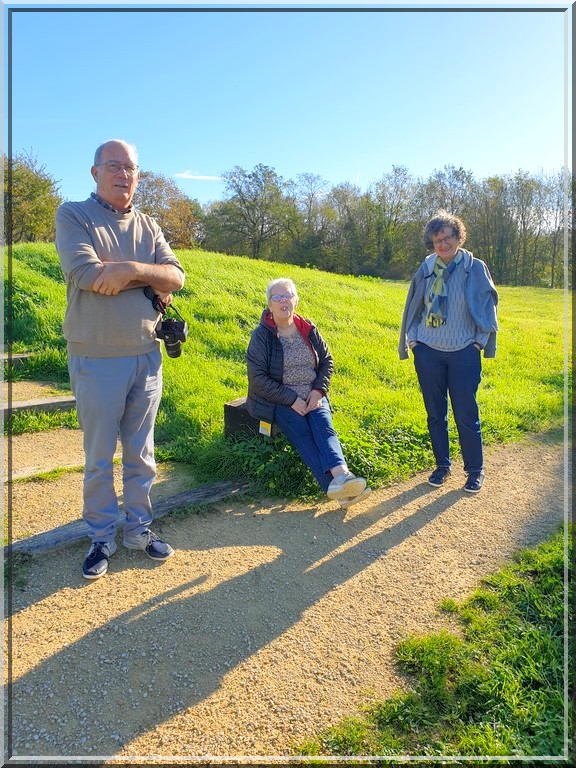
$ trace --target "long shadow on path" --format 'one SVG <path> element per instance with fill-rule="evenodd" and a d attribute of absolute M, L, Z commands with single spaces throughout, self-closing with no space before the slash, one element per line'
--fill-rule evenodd
<path fill-rule="evenodd" d="M 50 561 L 42 564 L 49 578 L 43 586 L 19 598 L 20 614 L 14 617 L 14 679 L 9 691 L 11 703 L 8 720 L 10 756 L 62 755 L 69 757 L 85 755 L 112 756 L 132 741 L 189 708 L 204 702 L 222 686 L 225 676 L 300 622 L 305 612 L 338 587 L 375 563 L 412 536 L 423 535 L 426 527 L 463 500 L 461 489 L 436 492 L 421 483 L 385 501 L 355 513 L 313 508 L 295 511 L 278 507 L 270 510 L 260 506 L 167 522 L 171 541 L 178 549 L 176 556 L 161 566 L 119 547 L 106 577 L 92 584 L 81 583 L 78 564 L 67 558 L 66 585 L 50 574 Z M 561 474 L 533 490 L 525 511 L 506 481 L 492 495 L 501 512 L 487 529 L 482 515 L 483 495 L 465 499 L 462 507 L 449 516 L 451 525 L 457 518 L 476 526 L 478 547 L 485 546 L 507 526 L 510 505 L 518 510 L 513 531 L 526 547 L 554 531 L 562 519 Z M 47 620 L 78 626 L 83 606 L 89 614 L 72 644 L 43 642 Z M 136 573 L 142 588 L 117 610 L 118 596 Z M 562 469 L 555 456 L 546 469 L 549 475 Z M 26 643 L 33 645 L 36 666 L 27 661 Z M 70 615 L 52 616 L 64 602 L 70 606 Z M 503 467 L 508 457 L 503 454 L 498 460 Z M 524 454 L 511 461 L 522 465 Z M 525 525 L 529 520 L 532 530 L 527 536 Z M 49 708 L 37 703 L 48 698 Z"/>
<path fill-rule="evenodd" d="M 218 689 L 224 676 L 299 621 L 304 612 L 334 588 L 347 581 L 454 504 L 463 495 L 458 490 L 427 500 L 428 486 L 418 486 L 365 513 L 349 518 L 341 511 L 316 514 L 316 510 L 257 512 L 190 519 L 179 524 L 180 540 L 172 540 L 180 552 L 160 568 L 177 567 L 180 581 L 174 588 L 157 592 L 128 611 L 109 617 L 77 641 L 48 656 L 21 676 L 16 676 L 10 688 L 11 708 L 9 721 L 12 755 L 114 755 L 120 746 L 149 731 L 172 716 L 199 703 Z M 122 573 L 137 562 L 144 575 L 158 567 L 149 561 L 142 563 L 141 554 L 120 550 L 110 563 L 114 573 L 95 583 L 69 588 L 71 607 L 78 591 L 93 590 L 93 611 L 106 616 L 106 591 L 122 587 Z M 404 507 L 410 510 L 398 523 L 370 532 L 370 527 Z M 13 642 L 14 670 L 18 669 L 18 656 L 25 653 L 19 633 Z M 209 566 L 219 558 L 219 569 L 230 576 L 218 582 Z M 28 631 L 26 642 L 39 643 L 42 626 Z M 50 700 L 50 708 L 34 706 L 39 696 Z M 176 564 L 179 555 L 193 566 L 188 569 Z M 256 561 L 251 557 L 255 547 L 260 554 Z"/>

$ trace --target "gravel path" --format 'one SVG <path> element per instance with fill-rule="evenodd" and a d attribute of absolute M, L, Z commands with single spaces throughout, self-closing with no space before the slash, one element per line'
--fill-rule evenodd
<path fill-rule="evenodd" d="M 387 696 L 405 683 L 393 663 L 393 646 L 408 633 L 427 633 L 446 625 L 436 608 L 443 598 L 464 599 L 485 574 L 493 572 L 519 548 L 537 544 L 557 529 L 564 516 L 563 450 L 561 434 L 529 438 L 522 443 L 487 451 L 487 477 L 483 491 L 475 497 L 461 491 L 464 475 L 458 466 L 446 487 L 436 490 L 425 484 L 426 473 L 381 491 L 344 513 L 334 501 L 311 506 L 268 501 L 219 503 L 192 517 L 172 516 L 159 521 L 155 527 L 177 550 L 175 557 L 160 565 L 120 546 L 105 577 L 90 584 L 79 573 L 86 546 L 69 546 L 27 564 L 28 584 L 11 589 L 12 614 L 6 635 L 12 662 L 10 754 L 21 759 L 44 755 L 146 762 L 154 755 L 198 762 L 244 756 L 288 756 L 293 745 L 369 701 Z M 46 500 L 40 492 L 28 500 L 40 516 Z"/>

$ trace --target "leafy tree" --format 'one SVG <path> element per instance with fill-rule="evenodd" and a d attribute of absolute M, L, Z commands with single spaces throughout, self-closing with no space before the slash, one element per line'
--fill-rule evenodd
<path fill-rule="evenodd" d="M 571 175 L 567 169 L 554 174 L 550 174 L 546 177 L 547 203 L 548 217 L 547 221 L 550 232 L 550 287 L 554 288 L 557 283 L 562 284 L 563 280 L 563 266 L 561 258 L 565 224 L 570 235 L 572 224 L 573 207 L 566 204 L 572 184 Z"/>
<path fill-rule="evenodd" d="M 239 166 L 222 174 L 229 196 L 224 207 L 218 210 L 226 214 L 229 227 L 234 235 L 246 243 L 253 259 L 263 256 L 263 248 L 266 243 L 279 234 L 282 228 L 282 221 L 286 211 L 286 202 L 284 196 L 284 181 L 273 169 L 259 163 L 250 174 Z"/>
<path fill-rule="evenodd" d="M 9 159 L 4 153 L 2 157 L 4 171 L 4 215 L 5 237 L 7 243 L 23 242 L 52 241 L 55 236 L 55 212 L 62 201 L 57 181 L 46 171 L 45 166 L 38 164 L 37 158 L 28 153 L 20 153 Z"/>
<path fill-rule="evenodd" d="M 526 284 L 528 275 L 529 253 L 534 227 L 538 226 L 536 209 L 537 203 L 536 198 L 538 190 L 537 182 L 525 172 L 519 171 L 512 178 L 510 183 L 511 191 L 511 202 L 519 239 L 518 247 L 514 250 L 512 284 Z"/>
<path fill-rule="evenodd" d="M 332 270 L 350 274 L 362 274 L 376 276 L 385 276 L 386 259 L 384 252 L 382 211 L 371 192 L 362 193 L 358 187 L 349 183 L 343 183 L 332 188 L 325 202 L 333 209 L 333 214 L 327 221 L 331 224 L 328 228 L 327 249 L 333 260 Z"/>
<path fill-rule="evenodd" d="M 276 240 L 277 255 L 280 261 L 302 265 L 306 264 L 309 259 L 311 249 L 309 239 L 309 228 L 301 210 L 298 198 L 298 191 L 295 183 L 291 181 L 286 184 L 282 214 L 279 220 L 279 229 Z"/>
<path fill-rule="evenodd" d="M 202 239 L 202 223 L 203 213 L 199 202 L 185 195 L 174 181 L 166 176 L 148 171 L 142 171 L 134 197 L 134 204 L 138 209 L 154 218 L 162 229 L 167 240 L 176 248 L 189 248 Z"/>
<path fill-rule="evenodd" d="M 320 176 L 306 172 L 286 182 L 271 168 L 259 164 L 251 173 L 238 166 L 224 175 L 227 183 L 227 198 L 207 207 L 203 222 L 205 233 L 204 246 L 213 250 L 314 267 L 338 273 L 370 275 L 395 279 L 409 279 L 426 253 L 421 236 L 425 223 L 441 207 L 462 217 L 468 228 L 467 246 L 486 262 L 498 284 L 555 285 L 562 281 L 565 185 L 564 174 L 546 176 L 519 172 L 512 176 L 494 176 L 477 182 L 470 171 L 450 165 L 434 171 L 424 180 L 415 180 L 404 166 L 394 166 L 365 192 L 349 182 L 330 187 Z"/>
<path fill-rule="evenodd" d="M 424 222 L 432 217 L 440 208 L 449 212 L 466 218 L 473 201 L 476 182 L 471 172 L 451 165 L 447 165 L 441 170 L 435 170 L 426 181 L 420 187 L 418 197 L 419 204 Z"/>
<path fill-rule="evenodd" d="M 375 274 L 386 277 L 408 277 L 412 266 L 412 254 L 407 251 L 409 224 L 411 220 L 415 183 L 405 166 L 393 166 L 392 172 L 385 174 L 371 187 L 371 193 L 378 211 L 375 233 L 376 237 L 376 255 Z"/>
<path fill-rule="evenodd" d="M 278 252 L 281 260 L 302 265 L 309 264 L 317 266 L 323 264 L 323 249 L 326 232 L 325 219 L 322 215 L 322 206 L 329 184 L 318 175 L 306 173 L 297 175 L 296 182 L 290 181 L 284 185 L 284 202 L 279 219 L 281 235 L 277 243 Z"/>
<path fill-rule="evenodd" d="M 208 250 L 226 253 L 234 255 L 242 255 L 246 250 L 246 243 L 238 218 L 238 210 L 232 201 L 215 201 L 208 205 L 205 214 L 203 223 L 204 227 L 204 235 L 203 246 Z"/>
<path fill-rule="evenodd" d="M 295 192 L 299 209 L 303 216 L 304 222 L 307 228 L 310 233 L 318 234 L 323 226 L 321 211 L 322 202 L 325 200 L 328 189 L 328 182 L 318 175 L 310 173 L 302 173 L 297 176 L 297 184 Z"/>
<path fill-rule="evenodd" d="M 517 244 L 518 233 L 512 205 L 512 192 L 508 178 L 504 176 L 491 176 L 476 186 L 476 199 L 470 209 L 469 217 L 466 223 L 469 234 L 467 246 L 486 262 L 496 283 L 501 284 L 511 280 L 513 255 Z"/>

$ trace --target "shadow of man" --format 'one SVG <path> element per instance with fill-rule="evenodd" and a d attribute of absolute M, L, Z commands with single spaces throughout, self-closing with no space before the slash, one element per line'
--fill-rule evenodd
<path fill-rule="evenodd" d="M 269 512 L 257 507 L 239 514 L 226 513 L 169 522 L 178 554 L 157 571 L 157 564 L 142 560 L 142 554 L 119 550 L 105 579 L 69 591 L 70 610 L 81 599 L 92 605 L 91 628 L 73 642 L 52 653 L 41 641 L 49 623 L 62 625 L 68 618 L 50 613 L 50 598 L 40 612 L 45 621 L 21 634 L 18 620 L 14 618 L 8 727 L 10 756 L 60 755 L 70 757 L 82 755 L 112 756 L 126 745 L 172 717 L 201 703 L 219 689 L 225 676 L 299 622 L 304 613 L 334 589 L 362 571 L 451 506 L 462 494 L 456 490 L 421 504 L 429 488 L 417 486 L 380 505 L 355 514 L 341 510 L 319 513 L 316 508 L 294 511 L 278 508 Z M 118 613 L 114 607 L 127 570 L 136 568 L 142 584 L 142 596 L 132 595 L 132 608 Z M 400 511 L 400 520 L 388 526 L 385 518 Z M 176 584 L 168 589 L 158 589 L 158 584 Z"/>

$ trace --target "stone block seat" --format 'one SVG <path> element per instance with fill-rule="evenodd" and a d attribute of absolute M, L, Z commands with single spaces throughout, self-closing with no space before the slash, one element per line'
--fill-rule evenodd
<path fill-rule="evenodd" d="M 244 396 L 224 404 L 224 435 L 228 437 L 242 433 L 250 435 L 260 435 L 260 421 L 249 414 L 246 404 L 246 397 Z M 271 435 L 274 436 L 280 431 L 274 423 L 272 426 Z"/>

